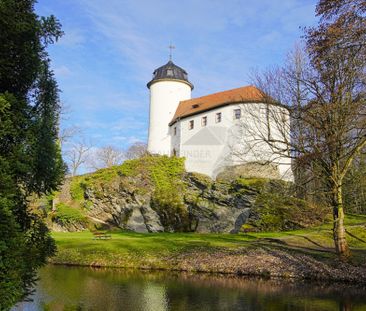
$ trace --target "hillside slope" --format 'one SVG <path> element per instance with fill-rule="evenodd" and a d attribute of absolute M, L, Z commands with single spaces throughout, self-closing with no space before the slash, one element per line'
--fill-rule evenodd
<path fill-rule="evenodd" d="M 322 208 L 310 206 L 307 202 L 291 197 L 291 184 L 277 180 L 237 178 L 231 181 L 215 181 L 204 175 L 184 172 L 184 159 L 164 156 L 146 156 L 139 159 L 126 161 L 120 166 L 100 170 L 94 173 L 75 177 L 67 180 L 62 190 L 51 197 L 44 204 L 44 210 L 50 210 L 51 202 L 54 207 L 48 214 L 52 228 L 57 231 L 76 231 L 95 226 L 101 228 L 116 227 L 137 232 L 195 232 L 236 233 L 241 230 L 254 231 L 275 231 L 299 229 L 322 223 L 326 214 Z"/>

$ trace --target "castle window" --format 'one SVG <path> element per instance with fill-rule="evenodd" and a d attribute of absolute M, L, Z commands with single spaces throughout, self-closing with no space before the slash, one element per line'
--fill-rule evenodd
<path fill-rule="evenodd" d="M 203 116 L 205 117 L 202 117 L 201 125 L 203 126 L 203 127 L 207 125 L 207 116 Z"/>
<path fill-rule="evenodd" d="M 216 113 L 215 119 L 216 123 L 220 123 L 222 119 L 222 113 L 220 112 L 221 113 Z"/>
<path fill-rule="evenodd" d="M 234 119 L 240 119 L 241 117 L 241 109 L 234 109 Z"/>
<path fill-rule="evenodd" d="M 189 123 L 189 130 L 192 130 L 194 127 L 194 120 L 190 120 Z"/>
<path fill-rule="evenodd" d="M 174 127 L 173 133 L 174 131 L 174 137 L 177 133 L 177 127 Z"/>
<path fill-rule="evenodd" d="M 177 156 L 177 152 L 175 148 L 173 150 L 173 156 Z"/>

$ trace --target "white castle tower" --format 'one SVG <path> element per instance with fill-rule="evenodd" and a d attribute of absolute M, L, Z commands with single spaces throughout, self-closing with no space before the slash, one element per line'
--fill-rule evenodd
<path fill-rule="evenodd" d="M 191 93 L 193 86 L 188 80 L 187 72 L 183 69 L 175 65 L 170 59 L 168 63 L 160 67 L 153 72 L 153 78 L 147 85 L 150 91 L 150 104 L 149 123 L 148 146 L 148 151 L 153 154 L 171 155 L 171 137 L 169 134 L 169 124 L 172 120 L 180 101 L 191 99 Z"/>

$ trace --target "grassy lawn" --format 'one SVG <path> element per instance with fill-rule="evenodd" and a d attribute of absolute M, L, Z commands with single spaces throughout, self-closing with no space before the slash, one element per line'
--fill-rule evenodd
<path fill-rule="evenodd" d="M 167 268 L 163 259 L 169 257 L 199 249 L 207 251 L 222 248 L 232 249 L 249 246 L 251 242 L 257 239 L 253 236 L 222 234 L 169 233 L 158 233 L 148 234 L 128 232 L 113 232 L 110 240 L 93 240 L 93 235 L 89 232 L 78 232 L 76 233 L 53 233 L 58 249 L 58 254 L 53 261 L 75 264 L 86 264 L 90 263 L 103 265 L 137 267 L 142 267 L 153 261 L 157 268 Z"/>
<path fill-rule="evenodd" d="M 331 224 L 326 224 L 319 227 L 309 229 L 285 232 L 275 232 L 240 234 L 236 235 L 226 234 L 169 233 L 163 233 L 147 234 L 115 231 L 111 233 L 112 238 L 108 240 L 93 240 L 93 235 L 89 231 L 73 233 L 53 233 L 58 249 L 58 254 L 51 261 L 58 263 L 123 267 L 147 268 L 152 267 L 172 270 L 175 257 L 185 254 L 204 252 L 213 254 L 216 250 L 225 251 L 231 251 L 239 249 L 278 248 L 287 251 L 304 253 L 322 259 L 334 258 Z M 346 220 L 347 236 L 353 255 L 352 260 L 357 263 L 366 261 L 366 216 L 348 215 Z"/>

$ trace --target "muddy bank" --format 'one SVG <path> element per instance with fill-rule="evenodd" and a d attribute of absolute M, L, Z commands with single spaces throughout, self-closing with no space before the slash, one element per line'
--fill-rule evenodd
<path fill-rule="evenodd" d="M 60 264 L 99 267 L 107 267 L 132 268 L 150 270 L 165 270 L 191 272 L 211 273 L 252 276 L 257 276 L 269 278 L 280 278 L 303 279 L 335 282 L 341 282 L 366 285 L 366 265 L 361 265 L 357 266 L 352 264 L 343 262 L 337 259 L 318 259 L 312 256 L 306 254 L 292 253 L 278 249 L 267 247 L 254 249 L 240 248 L 235 250 L 219 249 L 215 250 L 197 249 L 183 253 L 166 257 L 154 257 L 142 258 L 138 256 L 127 256 L 123 258 L 117 258 L 113 256 L 100 258 L 84 256 L 81 254 L 76 255 L 77 252 L 72 254 L 64 250 L 50 261 L 54 264 Z"/>

